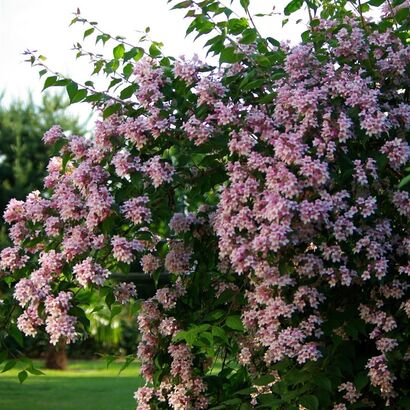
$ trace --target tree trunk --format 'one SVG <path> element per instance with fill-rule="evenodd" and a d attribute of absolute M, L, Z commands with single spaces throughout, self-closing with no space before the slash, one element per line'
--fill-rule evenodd
<path fill-rule="evenodd" d="M 45 367 L 49 369 L 65 370 L 67 366 L 67 360 L 68 362 L 66 351 L 66 346 L 63 341 L 56 346 L 50 346 L 50 347 L 46 355 L 46 360 Z"/>

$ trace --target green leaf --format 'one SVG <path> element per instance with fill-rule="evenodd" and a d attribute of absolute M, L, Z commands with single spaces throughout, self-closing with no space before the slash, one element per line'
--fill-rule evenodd
<path fill-rule="evenodd" d="M 23 337 L 21 332 L 14 323 L 10 328 L 9 331 L 9 335 L 18 343 L 20 347 L 23 347 L 24 342 L 23 341 Z"/>
<path fill-rule="evenodd" d="M 319 401 L 316 396 L 312 395 L 305 395 L 307 396 L 303 396 L 298 403 L 307 408 L 307 410 L 318 410 L 319 406 Z"/>
<path fill-rule="evenodd" d="M 242 89 L 243 91 L 247 91 L 260 88 L 261 86 L 265 84 L 266 81 L 263 79 L 258 79 L 253 81 L 252 81 L 246 84 Z"/>
<path fill-rule="evenodd" d="M 401 188 L 406 185 L 410 182 L 410 175 L 408 175 L 402 179 L 399 184 L 399 188 Z"/>
<path fill-rule="evenodd" d="M 119 103 L 115 103 L 111 105 L 104 109 L 103 114 L 103 119 L 105 119 L 117 112 L 121 109 L 121 104 Z"/>
<path fill-rule="evenodd" d="M 258 400 L 264 407 L 265 408 L 274 409 L 281 408 L 281 404 L 283 404 L 283 400 L 279 399 L 274 395 L 270 393 L 258 395 Z"/>
<path fill-rule="evenodd" d="M 116 316 L 121 313 L 122 309 L 122 306 L 120 305 L 116 305 L 111 308 L 111 315 L 110 320 L 111 320 Z"/>
<path fill-rule="evenodd" d="M 313 383 L 319 387 L 320 387 L 330 392 L 332 391 L 332 384 L 330 379 L 326 376 L 322 374 L 315 374 L 312 378 Z"/>
<path fill-rule="evenodd" d="M 104 45 L 105 45 L 105 44 L 111 37 L 110 35 L 106 34 L 101 34 L 96 37 L 96 44 L 100 41 L 102 41 Z"/>
<path fill-rule="evenodd" d="M 273 92 L 273 93 L 268 94 L 258 99 L 257 102 L 261 104 L 267 104 L 272 103 L 275 98 L 276 98 L 277 94 L 278 93 Z"/>
<path fill-rule="evenodd" d="M 301 8 L 303 4 L 303 0 L 292 0 L 292 1 L 288 3 L 284 9 L 284 14 L 287 16 L 295 12 Z"/>
<path fill-rule="evenodd" d="M 0 364 L 4 362 L 7 359 L 8 355 L 7 351 L 3 351 L 1 352 L 0 353 Z"/>
<path fill-rule="evenodd" d="M 120 43 L 113 49 L 113 54 L 115 59 L 120 59 L 124 56 L 125 50 L 124 44 Z"/>
<path fill-rule="evenodd" d="M 56 83 L 57 79 L 57 76 L 51 76 L 47 78 L 44 83 L 43 90 L 44 90 L 52 86 Z"/>
<path fill-rule="evenodd" d="M 227 24 L 228 32 L 234 35 L 236 35 L 241 34 L 247 27 L 248 29 L 248 21 L 244 18 L 236 19 L 238 18 L 233 18 L 228 21 L 228 26 Z"/>
<path fill-rule="evenodd" d="M 6 372 L 10 370 L 15 367 L 16 363 L 17 363 L 16 360 L 12 360 L 14 359 L 7 361 L 1 372 L 2 373 Z"/>
<path fill-rule="evenodd" d="M 240 61 L 241 57 L 242 56 L 236 53 L 237 49 L 234 47 L 227 47 L 223 49 L 222 50 L 220 54 L 220 63 L 234 63 Z"/>
<path fill-rule="evenodd" d="M 257 33 L 256 29 L 252 28 L 247 28 L 249 29 L 244 30 L 242 34 L 242 37 L 240 41 L 241 44 L 249 44 L 253 43 L 256 39 L 257 37 Z"/>
<path fill-rule="evenodd" d="M 232 406 L 236 406 L 241 404 L 242 403 L 241 399 L 237 398 L 233 398 L 235 399 L 230 399 L 223 402 L 221 404 Z"/>
<path fill-rule="evenodd" d="M 246 10 L 248 9 L 250 4 L 250 0 L 240 0 L 240 3 L 242 7 Z"/>
<path fill-rule="evenodd" d="M 83 100 L 87 97 L 87 90 L 85 89 L 79 89 L 71 100 L 71 103 L 75 103 L 79 102 Z"/>
<path fill-rule="evenodd" d="M 396 20 L 400 23 L 402 23 L 409 15 L 410 8 L 403 8 L 399 10 L 395 15 Z"/>
<path fill-rule="evenodd" d="M 106 362 L 107 370 L 109 366 L 116 360 L 116 356 L 112 355 L 107 355 L 105 358 Z"/>
<path fill-rule="evenodd" d="M 109 85 L 108 89 L 110 89 L 116 85 L 122 82 L 122 79 L 120 78 L 113 78 Z"/>
<path fill-rule="evenodd" d="M 137 84 L 133 84 L 125 88 L 121 91 L 120 96 L 121 99 L 125 99 L 129 98 L 134 94 L 138 87 L 138 85 Z"/>
<path fill-rule="evenodd" d="M 33 367 L 30 367 L 26 369 L 28 372 L 34 375 L 45 375 L 45 373 L 41 371 L 40 370 Z"/>
<path fill-rule="evenodd" d="M 215 339 L 216 337 L 218 338 L 223 341 L 223 342 L 228 343 L 228 339 L 226 333 L 223 328 L 217 326 L 213 326 L 212 329 L 212 335 Z"/>
<path fill-rule="evenodd" d="M 119 371 L 118 375 L 119 374 L 121 374 L 135 359 L 135 357 L 133 356 L 128 356 L 125 361 L 125 362 Z"/>
<path fill-rule="evenodd" d="M 264 375 L 258 378 L 253 381 L 253 385 L 260 386 L 264 386 L 275 381 L 276 379 L 276 377 L 272 375 Z"/>
<path fill-rule="evenodd" d="M 138 48 L 138 50 L 137 54 L 132 58 L 136 61 L 138 61 L 143 57 L 144 53 L 144 49 L 140 48 Z"/>
<path fill-rule="evenodd" d="M 238 391 L 235 392 L 234 395 L 243 395 L 248 396 L 252 393 L 258 392 L 256 391 L 258 390 L 254 387 L 247 387 L 249 388 L 242 389 Z"/>
<path fill-rule="evenodd" d="M 18 373 L 18 378 L 20 382 L 21 385 L 26 379 L 27 379 L 28 375 L 27 371 L 23 370 Z"/>
<path fill-rule="evenodd" d="M 70 100 L 70 103 L 76 94 L 78 90 L 78 84 L 72 81 L 66 86 L 67 93 Z"/>
<path fill-rule="evenodd" d="M 84 39 L 92 34 L 95 30 L 94 28 L 90 28 L 86 30 L 85 31 L 83 36 L 83 40 Z"/>
<path fill-rule="evenodd" d="M 234 330 L 240 331 L 244 331 L 244 327 L 239 315 L 231 315 L 226 318 L 226 326 Z"/>
<path fill-rule="evenodd" d="M 363 389 L 369 382 L 369 380 L 368 376 L 365 372 L 361 372 L 357 374 L 354 380 L 354 383 L 356 387 L 359 391 Z"/>
<path fill-rule="evenodd" d="M 152 57 L 157 57 L 161 55 L 161 52 L 157 44 L 156 43 L 152 43 L 149 49 L 149 55 Z"/>
<path fill-rule="evenodd" d="M 123 73 L 127 79 L 128 79 L 133 72 L 133 68 L 134 69 L 132 64 L 130 63 L 129 63 L 123 67 Z"/>
<path fill-rule="evenodd" d="M 177 5 L 173 6 L 171 10 L 176 9 L 181 9 L 186 8 L 192 5 L 192 0 L 187 0 L 176 4 Z"/>
<path fill-rule="evenodd" d="M 114 297 L 112 289 L 110 289 L 105 298 L 105 302 L 110 309 L 111 307 L 111 306 L 115 301 L 115 297 Z"/>

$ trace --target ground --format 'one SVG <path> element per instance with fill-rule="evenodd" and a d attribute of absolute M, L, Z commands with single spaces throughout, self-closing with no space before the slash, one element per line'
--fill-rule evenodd
<path fill-rule="evenodd" d="M 42 376 L 31 376 L 21 385 L 17 378 L 17 371 L 14 370 L 0 375 L 0 410 L 135 410 L 135 404 L 133 393 L 142 383 L 142 379 L 138 376 L 139 370 L 137 365 L 131 365 L 119 375 L 118 374 L 121 367 L 121 363 L 112 363 L 107 370 L 106 361 L 101 360 L 97 361 L 70 361 L 67 371 L 43 370 L 46 374 Z"/>

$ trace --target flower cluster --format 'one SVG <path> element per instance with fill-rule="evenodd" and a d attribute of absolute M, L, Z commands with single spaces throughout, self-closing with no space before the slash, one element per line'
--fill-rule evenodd
<path fill-rule="evenodd" d="M 410 149 L 406 137 L 410 128 L 410 109 L 407 92 L 410 49 L 393 33 L 345 16 L 343 22 L 321 20 L 312 30 L 317 39 L 292 48 L 281 44 L 270 58 L 254 59 L 264 44 L 237 46 L 245 60 L 213 70 L 198 61 L 140 58 L 129 80 L 134 81 L 136 106 L 97 122 L 93 138 L 66 137 L 57 125 L 44 136 L 45 143 L 57 143 L 63 148 L 48 164 L 44 195 L 36 190 L 23 201 L 12 200 L 4 213 L 14 245 L 1 251 L 0 268 L 17 280 L 13 294 L 23 311 L 16 324 L 26 335 L 34 335 L 44 324 L 52 343 L 73 341 L 77 337 L 74 289 L 112 286 L 115 299 L 121 305 L 136 296 L 136 286 L 128 281 L 115 284 L 115 276 L 108 273 L 142 269 L 154 283 L 169 282 L 143 303 L 137 319 L 141 337 L 137 353 L 141 363 L 141 372 L 148 384 L 135 393 L 138 408 L 204 409 L 218 404 L 219 397 L 236 395 L 235 388 L 250 387 L 261 376 L 268 376 L 269 382 L 240 395 L 256 406 L 273 392 L 285 403 L 286 370 L 312 378 L 328 364 L 340 363 L 340 355 L 363 355 L 347 372 L 348 363 L 330 375 L 334 408 L 380 406 L 397 398 L 407 370 L 402 363 L 410 357 L 404 335 L 408 334 L 410 243 L 407 226 L 410 215 L 409 193 L 398 185 L 410 160 Z M 279 76 L 266 75 L 254 80 L 274 59 Z M 365 374 L 371 387 L 356 386 Z M 223 367 L 217 375 L 214 365 Z"/>
<path fill-rule="evenodd" d="M 233 270 L 248 277 L 252 285 L 247 294 L 248 303 L 242 316 L 248 335 L 246 345 L 252 347 L 242 362 L 251 363 L 249 352 L 255 352 L 254 360 L 264 357 L 260 365 L 269 366 L 286 358 L 295 358 L 298 363 L 322 358 L 322 346 L 330 335 L 322 330 L 322 325 L 332 313 L 328 311 L 343 288 L 369 296 L 365 306 L 356 303 L 354 315 L 373 327 L 366 336 L 382 353 L 396 351 L 400 345 L 399 329 L 403 326 L 394 315 L 409 288 L 405 277 L 399 273 L 407 267 L 408 250 L 393 245 L 407 240 L 401 215 L 408 216 L 408 193 L 396 190 L 397 176 L 409 162 L 409 146 L 403 137 L 409 126 L 404 116 L 406 104 L 399 86 L 409 81 L 404 72 L 398 75 L 390 56 L 398 52 L 406 65 L 410 62 L 409 49 L 397 42 L 392 34 L 372 33 L 373 47 L 366 48 L 366 33 L 354 20 L 345 20 L 350 29 L 342 28 L 336 34 L 336 42 L 329 47 L 326 64 L 320 63 L 308 43 L 288 50 L 285 66 L 287 77 L 278 82 L 275 108 L 271 119 L 261 112 L 247 120 L 241 130 L 231 132 L 229 146 L 232 158 L 228 165 L 229 185 L 223 190 L 215 219 L 215 227 L 219 240 L 220 258 L 229 260 Z M 388 368 L 388 359 L 383 355 L 370 358 L 367 366 L 372 386 L 379 388 L 383 398 L 394 397 L 394 376 Z M 371 77 L 361 63 L 374 54 L 386 77 Z M 339 389 L 346 390 L 345 399 L 352 402 L 360 398 L 352 384 L 342 384 Z M 339 313 L 353 308 L 341 300 L 336 308 Z M 384 51 L 381 41 L 390 36 L 389 51 Z M 369 141 L 365 149 L 359 152 L 357 145 L 362 140 Z M 381 155 L 388 158 L 387 169 L 381 161 Z M 257 125 L 262 121 L 265 125 L 263 134 Z M 344 178 L 343 173 L 354 175 L 353 179 Z M 343 164 L 347 156 L 351 159 L 350 164 Z M 400 121 L 392 120 L 400 112 Z M 389 83 L 389 78 L 394 78 L 394 86 Z"/>

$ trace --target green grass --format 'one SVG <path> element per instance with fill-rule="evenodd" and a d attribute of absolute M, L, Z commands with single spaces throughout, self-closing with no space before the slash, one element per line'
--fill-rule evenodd
<path fill-rule="evenodd" d="M 122 365 L 118 363 L 112 363 L 107 370 L 106 361 L 100 360 L 96 361 L 71 361 L 66 371 L 44 370 L 45 376 L 31 376 L 21 385 L 17 378 L 17 370 L 13 370 L 6 373 L 0 374 L 0 410 L 135 410 L 135 402 L 132 394 L 142 383 L 142 379 L 138 376 L 139 370 L 137 365 L 132 364 L 118 376 L 118 373 Z"/>

